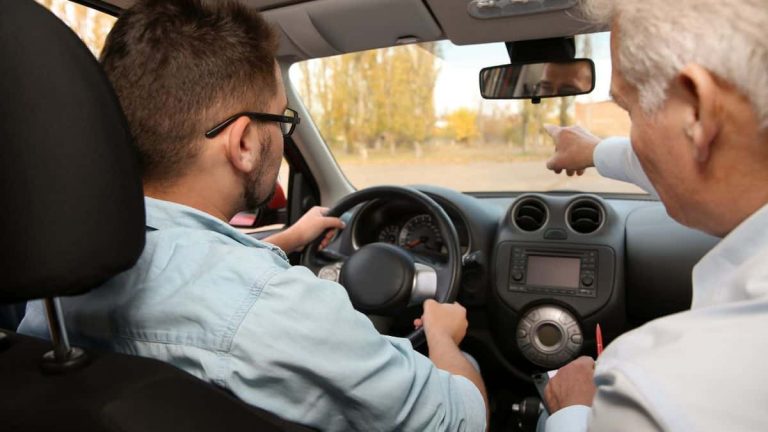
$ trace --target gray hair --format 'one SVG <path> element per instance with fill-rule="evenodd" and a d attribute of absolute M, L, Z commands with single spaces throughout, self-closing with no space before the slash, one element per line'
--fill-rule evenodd
<path fill-rule="evenodd" d="M 768 0 L 743 0 L 736 2 L 719 0 L 581 0 L 581 11 L 587 20 L 601 24 L 617 23 L 621 37 L 618 45 L 619 68 L 624 78 L 638 90 L 640 106 L 647 114 L 655 111 L 665 102 L 669 84 L 685 65 L 693 63 L 700 65 L 737 88 L 750 99 L 763 128 L 768 127 L 768 11 Z"/>

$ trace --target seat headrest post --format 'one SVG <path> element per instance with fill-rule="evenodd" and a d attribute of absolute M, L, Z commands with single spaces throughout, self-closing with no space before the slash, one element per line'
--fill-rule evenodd
<path fill-rule="evenodd" d="M 41 366 L 44 371 L 51 373 L 61 373 L 79 368 L 87 363 L 88 359 L 84 351 L 78 348 L 72 348 L 70 345 L 59 298 L 45 298 L 44 302 L 51 339 L 53 345 L 53 350 L 44 354 Z"/>
<path fill-rule="evenodd" d="M 69 354 L 71 350 L 66 329 L 66 326 L 64 321 L 59 298 L 45 298 L 44 302 L 51 339 L 54 345 L 54 355 L 57 360 L 65 359 Z"/>

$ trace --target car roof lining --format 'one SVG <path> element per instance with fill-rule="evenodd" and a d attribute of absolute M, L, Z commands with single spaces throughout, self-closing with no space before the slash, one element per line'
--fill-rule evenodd
<path fill-rule="evenodd" d="M 244 4 L 263 11 L 265 17 L 279 29 L 281 40 L 278 56 L 282 62 L 292 62 L 397 45 L 399 41 L 411 41 L 426 42 L 447 39 L 458 45 L 538 39 L 567 36 L 605 30 L 580 20 L 572 10 L 541 13 L 514 17 L 481 20 L 471 17 L 467 11 L 468 0 L 314 0 L 310 1 L 292 0 L 237 0 Z M 121 10 L 132 5 L 136 0 L 72 0 L 109 12 L 117 13 Z"/>

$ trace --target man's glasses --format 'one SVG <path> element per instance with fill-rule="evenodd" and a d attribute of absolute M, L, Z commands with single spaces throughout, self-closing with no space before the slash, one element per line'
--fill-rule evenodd
<path fill-rule="evenodd" d="M 249 117 L 250 119 L 262 121 L 273 121 L 279 123 L 284 137 L 289 137 L 293 132 L 300 119 L 297 112 L 287 107 L 283 115 L 278 115 L 265 113 L 243 112 L 238 113 L 228 118 L 205 133 L 206 138 L 212 138 L 218 135 L 223 130 L 239 118 L 245 116 Z"/>

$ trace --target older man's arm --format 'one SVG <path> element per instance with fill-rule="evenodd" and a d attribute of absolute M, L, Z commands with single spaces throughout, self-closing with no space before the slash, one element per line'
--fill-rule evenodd
<path fill-rule="evenodd" d="M 546 124 L 545 128 L 555 141 L 555 153 L 547 162 L 547 168 L 559 174 L 564 171 L 570 176 L 575 175 L 582 175 L 586 168 L 595 167 L 602 176 L 609 178 L 634 184 L 652 195 L 657 196 L 655 189 L 646 175 L 631 146 L 629 139 L 624 137 L 611 137 L 602 140 L 587 130 L 578 126 L 560 127 Z"/>
<path fill-rule="evenodd" d="M 581 357 L 559 369 L 558 373 L 549 382 L 545 390 L 545 398 L 551 414 L 546 423 L 546 431 L 566 432 L 576 432 L 587 431 L 587 421 L 596 389 L 593 379 L 595 361 L 589 357 Z"/>
<path fill-rule="evenodd" d="M 581 357 L 560 369 L 557 375 L 553 377 L 546 389 L 545 394 L 546 401 L 552 412 L 546 423 L 546 432 L 616 431 L 619 424 L 621 430 L 645 431 L 669 429 L 660 424 L 648 404 L 648 398 L 643 396 L 626 375 L 617 369 L 613 369 L 594 375 L 594 361 L 588 357 Z"/>

